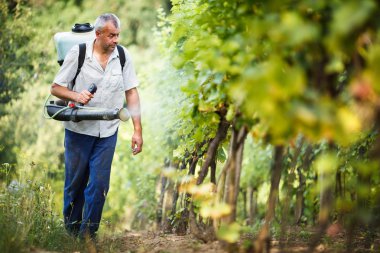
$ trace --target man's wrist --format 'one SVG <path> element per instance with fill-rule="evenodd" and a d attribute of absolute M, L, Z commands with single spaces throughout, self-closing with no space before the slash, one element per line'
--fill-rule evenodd
<path fill-rule="evenodd" d="M 73 102 L 79 102 L 79 98 L 80 94 L 74 91 L 72 91 L 71 90 L 70 95 L 68 99 Z"/>
<path fill-rule="evenodd" d="M 135 131 L 133 132 L 142 133 L 142 128 L 140 127 L 135 127 L 134 130 Z"/>

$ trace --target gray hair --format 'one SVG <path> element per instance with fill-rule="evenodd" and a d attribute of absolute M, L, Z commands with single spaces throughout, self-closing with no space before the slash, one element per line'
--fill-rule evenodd
<path fill-rule="evenodd" d="M 114 14 L 110 13 L 107 13 L 100 15 L 95 21 L 94 27 L 96 31 L 100 31 L 104 28 L 105 24 L 109 21 L 111 21 L 116 28 L 120 28 L 120 21 L 118 17 Z"/>

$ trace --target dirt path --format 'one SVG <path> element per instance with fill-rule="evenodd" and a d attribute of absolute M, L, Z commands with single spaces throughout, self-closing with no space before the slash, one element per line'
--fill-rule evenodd
<path fill-rule="evenodd" d="M 196 252 L 209 253 L 213 252 L 220 253 L 228 253 L 222 250 L 220 245 L 218 241 L 206 244 L 190 235 L 183 236 L 179 236 L 171 234 L 156 233 L 150 232 L 127 232 L 124 236 L 117 239 L 117 244 L 120 248 L 120 252 L 154 253 L 192 253 Z"/>
<path fill-rule="evenodd" d="M 117 246 L 117 252 L 130 253 L 128 252 L 145 253 L 198 253 L 228 253 L 223 250 L 221 244 L 217 241 L 205 243 L 197 239 L 190 235 L 180 236 L 169 234 L 164 234 L 149 232 L 127 232 L 121 237 L 119 237 L 114 241 Z M 296 243 L 296 245 L 287 245 L 287 252 L 302 252 L 307 249 L 305 244 Z M 272 249 L 270 253 L 279 253 L 281 252 L 277 241 L 272 241 Z M 315 252 L 333 252 L 326 249 L 326 246 L 320 245 Z"/>
<path fill-rule="evenodd" d="M 95 244 L 91 243 L 79 244 L 71 250 L 65 250 L 59 252 L 73 252 L 77 253 L 81 252 L 94 253 L 199 253 L 227 253 L 223 248 L 220 242 L 216 241 L 205 243 L 197 239 L 191 235 L 179 236 L 172 234 L 166 234 L 162 233 L 145 231 L 141 232 L 126 231 L 121 234 L 116 235 L 112 237 L 107 236 L 102 238 Z M 279 246 L 279 242 L 275 240 L 272 241 L 272 247 L 270 253 L 304 253 L 307 249 L 307 240 L 298 233 L 295 233 L 287 238 L 286 250 L 281 250 Z M 313 253 L 346 253 L 343 236 L 328 239 L 324 240 L 324 244 L 320 244 Z M 378 237 L 374 246 L 374 251 L 368 251 L 356 244 L 352 252 L 358 253 L 371 252 L 380 252 L 375 250 L 379 248 L 380 242 Z M 57 253 L 54 251 L 46 251 L 42 249 L 33 248 L 28 252 L 33 253 Z M 246 241 L 251 240 L 250 237 L 246 237 Z M 239 253 L 243 253 L 245 250 L 241 250 Z M 357 240 L 361 239 L 358 236 Z M 244 242 L 240 244 L 245 245 Z"/>

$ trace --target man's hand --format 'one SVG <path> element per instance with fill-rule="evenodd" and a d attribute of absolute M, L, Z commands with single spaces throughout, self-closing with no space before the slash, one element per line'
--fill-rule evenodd
<path fill-rule="evenodd" d="M 84 105 L 85 105 L 95 96 L 92 94 L 87 90 L 83 90 L 82 92 L 78 93 L 77 94 L 76 100 L 75 101 Z"/>
<path fill-rule="evenodd" d="M 135 131 L 132 137 L 132 141 L 131 146 L 133 155 L 135 155 L 141 152 L 142 150 L 143 140 L 141 131 Z"/>
<path fill-rule="evenodd" d="M 141 117 L 140 108 L 140 104 L 138 92 L 136 88 L 132 88 L 132 89 L 126 91 L 125 93 L 129 112 L 130 112 L 132 120 L 134 127 L 134 133 L 132 137 L 132 141 L 131 146 L 133 155 L 135 155 L 141 152 L 142 150 L 143 141 L 142 134 Z"/>
<path fill-rule="evenodd" d="M 82 92 L 78 93 L 74 91 L 69 90 L 67 87 L 64 87 L 54 83 L 51 87 L 51 94 L 61 99 L 80 103 L 85 104 L 86 104 L 95 96 L 92 94 L 87 90 L 83 90 Z"/>

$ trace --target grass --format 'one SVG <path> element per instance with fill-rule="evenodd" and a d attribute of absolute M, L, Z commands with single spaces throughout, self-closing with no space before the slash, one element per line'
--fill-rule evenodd
<path fill-rule="evenodd" d="M 0 170 L 0 252 L 6 253 L 11 252 L 29 252 L 34 249 L 43 249 L 48 251 L 65 252 L 72 252 L 76 251 L 85 252 L 92 252 L 90 245 L 82 243 L 75 238 L 70 237 L 65 230 L 62 218 L 54 212 L 54 194 L 47 178 L 37 179 L 31 179 L 31 172 L 24 171 L 19 173 L 23 176 L 11 176 L 11 166 L 2 164 Z M 113 241 L 99 238 L 103 245 L 100 246 L 104 252 L 110 252 L 118 247 Z"/>
<path fill-rule="evenodd" d="M 41 180 L 36 181 L 31 179 L 26 179 L 26 175 L 17 178 L 10 176 L 10 169 L 3 165 L 2 168 L 2 179 L 0 193 L 0 225 L 2 229 L 0 231 L 0 248 L 2 252 L 24 252 L 31 248 L 38 247 L 54 250 L 64 249 L 71 250 L 71 246 L 67 249 L 66 245 L 75 245 L 72 238 L 68 237 L 65 233 L 62 220 L 53 211 L 53 193 L 49 184 Z"/>

